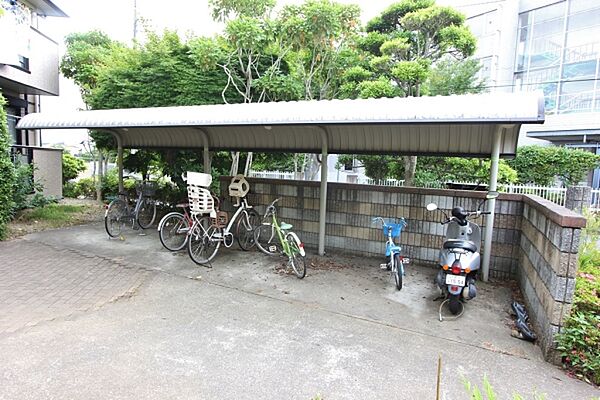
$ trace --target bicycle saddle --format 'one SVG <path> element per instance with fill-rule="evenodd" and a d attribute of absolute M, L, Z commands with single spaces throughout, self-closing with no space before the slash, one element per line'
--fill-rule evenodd
<path fill-rule="evenodd" d="M 288 230 L 292 228 L 293 226 L 293 225 L 283 222 L 281 222 L 280 227 L 283 230 Z"/>
<path fill-rule="evenodd" d="M 477 251 L 477 247 L 473 242 L 465 240 L 449 239 L 444 243 L 443 247 L 446 249 L 461 249 L 469 251 L 474 253 Z"/>

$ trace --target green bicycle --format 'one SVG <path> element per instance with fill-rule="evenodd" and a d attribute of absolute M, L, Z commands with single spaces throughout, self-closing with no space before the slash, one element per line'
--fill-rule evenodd
<path fill-rule="evenodd" d="M 258 248 L 264 253 L 268 255 L 285 254 L 288 258 L 288 263 L 292 268 L 296 276 L 300 279 L 304 278 L 306 274 L 306 255 L 303 244 L 295 233 L 289 231 L 293 226 L 284 222 L 278 223 L 276 215 L 276 209 L 275 204 L 280 200 L 276 198 L 267 208 L 261 225 L 254 231 L 254 241 Z"/>

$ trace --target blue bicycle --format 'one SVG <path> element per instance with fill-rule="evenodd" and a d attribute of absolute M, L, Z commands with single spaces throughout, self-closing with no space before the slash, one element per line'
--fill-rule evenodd
<path fill-rule="evenodd" d="M 395 244 L 394 239 L 399 237 L 402 230 L 407 224 L 404 218 L 400 218 L 399 222 L 392 222 L 384 220 L 382 217 L 377 217 L 372 220 L 375 223 L 381 220 L 384 236 L 387 237 L 385 255 L 388 261 L 387 263 L 381 265 L 382 269 L 388 269 L 394 277 L 397 290 L 401 290 L 403 285 L 403 276 L 405 275 L 404 264 L 409 264 L 409 259 L 401 255 L 401 247 Z"/>

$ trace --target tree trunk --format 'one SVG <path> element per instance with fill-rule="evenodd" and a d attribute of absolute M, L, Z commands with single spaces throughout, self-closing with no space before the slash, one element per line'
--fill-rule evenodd
<path fill-rule="evenodd" d="M 250 173 L 253 160 L 253 152 L 248 152 L 246 160 L 246 163 L 244 172 L 244 176 L 249 176 L 249 172 Z"/>
<path fill-rule="evenodd" d="M 404 166 L 405 170 L 404 175 L 404 186 L 413 186 L 417 163 L 417 156 L 404 156 Z"/>
<path fill-rule="evenodd" d="M 105 175 L 108 171 L 109 163 L 111 156 L 110 152 L 107 152 L 106 159 L 105 157 L 103 171 Z"/>
<path fill-rule="evenodd" d="M 317 175 L 318 172 L 321 165 L 319 161 L 318 156 L 317 154 L 310 154 L 308 158 L 308 161 L 304 176 L 304 179 L 310 181 L 314 180 Z"/>
<path fill-rule="evenodd" d="M 230 176 L 234 176 L 238 174 L 238 168 L 240 152 L 232 152 L 232 162 L 230 170 Z"/>
<path fill-rule="evenodd" d="M 97 202 L 102 203 L 102 190 L 103 172 L 103 168 L 104 160 L 102 150 L 101 152 L 98 148 L 98 168 L 97 172 L 96 189 L 96 198 Z"/>

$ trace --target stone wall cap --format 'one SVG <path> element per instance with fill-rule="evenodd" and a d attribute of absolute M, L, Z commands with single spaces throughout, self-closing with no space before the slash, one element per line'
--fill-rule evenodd
<path fill-rule="evenodd" d="M 586 225 L 586 219 L 581 215 L 571 210 L 535 195 L 523 195 L 524 202 L 539 211 L 548 218 L 559 225 L 559 226 L 573 228 L 584 228 Z"/>
<path fill-rule="evenodd" d="M 367 191 L 371 191 L 375 188 L 380 192 L 404 193 L 415 194 L 445 196 L 456 197 L 485 198 L 487 191 L 474 191 L 468 190 L 446 189 L 423 188 L 417 187 L 408 187 L 382 186 L 362 184 L 334 182 L 328 182 L 328 189 L 343 189 Z M 311 181 L 283 179 L 260 178 L 252 177 L 247 179 L 251 182 L 269 184 L 283 184 L 296 186 L 313 187 L 320 187 L 320 181 Z M 522 201 L 522 195 L 518 194 L 500 193 L 499 200 L 514 201 Z M 228 181 L 232 178 L 229 176 L 222 176 L 218 179 L 222 181 Z"/>

